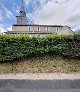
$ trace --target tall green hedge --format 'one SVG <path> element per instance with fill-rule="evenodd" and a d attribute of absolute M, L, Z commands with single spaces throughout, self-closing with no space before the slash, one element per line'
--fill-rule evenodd
<path fill-rule="evenodd" d="M 49 55 L 58 56 L 69 57 L 76 58 L 80 58 L 80 35 L 71 35 L 65 36 L 51 35 L 41 38 L 34 37 L 30 37 L 27 35 L 16 35 L 18 36 L 10 35 L 2 35 L 4 36 L 0 36 L 0 61 L 5 61 L 17 59 L 22 59 L 22 58 L 24 59 L 30 57 L 42 56 Z"/>

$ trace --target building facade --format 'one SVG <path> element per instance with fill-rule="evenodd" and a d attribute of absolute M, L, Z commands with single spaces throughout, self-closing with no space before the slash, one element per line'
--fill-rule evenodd
<path fill-rule="evenodd" d="M 66 35 L 70 35 L 74 33 L 73 32 L 70 27 L 66 25 L 67 26 L 55 25 L 34 25 L 36 24 L 32 25 L 29 25 L 27 24 L 26 15 L 24 8 L 24 5 L 23 0 L 22 0 L 22 4 L 20 12 L 20 16 L 16 16 L 17 18 L 17 24 L 16 25 L 12 25 L 12 31 L 9 31 L 5 33 L 8 34 L 27 34 L 37 36 L 44 36 L 50 34 Z"/>

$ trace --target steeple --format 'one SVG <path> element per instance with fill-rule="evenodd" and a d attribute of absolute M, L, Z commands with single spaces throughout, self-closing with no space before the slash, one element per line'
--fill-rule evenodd
<path fill-rule="evenodd" d="M 22 4 L 20 12 L 20 16 L 25 16 L 26 12 L 25 14 L 24 5 L 23 0 L 22 0 Z"/>
<path fill-rule="evenodd" d="M 23 0 L 22 0 L 22 4 L 20 12 L 21 11 L 25 12 L 24 11 L 24 5 Z"/>
<path fill-rule="evenodd" d="M 23 0 L 22 1 L 22 5 L 20 11 L 20 16 L 17 16 L 17 25 L 26 25 L 27 23 L 26 18 L 26 14 L 24 8 L 24 4 Z"/>

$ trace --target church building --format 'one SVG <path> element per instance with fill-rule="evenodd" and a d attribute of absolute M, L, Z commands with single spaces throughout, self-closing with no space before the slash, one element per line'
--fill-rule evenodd
<path fill-rule="evenodd" d="M 56 25 L 37 25 L 35 24 L 31 25 L 27 24 L 26 15 L 24 8 L 24 5 L 23 0 L 22 0 L 22 4 L 20 12 L 20 16 L 16 16 L 17 18 L 17 24 L 13 25 L 12 26 L 12 31 L 4 32 L 7 34 L 16 34 L 14 35 L 19 34 L 26 34 L 36 36 L 40 36 L 40 37 L 50 34 L 66 35 L 70 35 L 74 33 L 73 32 L 69 26 L 65 25 L 66 26 Z"/>

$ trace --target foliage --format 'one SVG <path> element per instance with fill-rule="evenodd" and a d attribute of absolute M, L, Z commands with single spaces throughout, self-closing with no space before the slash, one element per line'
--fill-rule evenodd
<path fill-rule="evenodd" d="M 30 57 L 43 56 L 47 55 L 58 56 L 70 57 L 75 58 L 80 58 L 80 35 L 70 35 L 66 36 L 62 35 L 61 36 L 57 35 L 50 35 L 42 38 L 32 37 L 29 36 L 24 34 L 25 35 L 6 35 L 0 36 L 0 61 L 5 61 L 17 59 L 22 59 L 22 58 L 24 59 Z"/>

